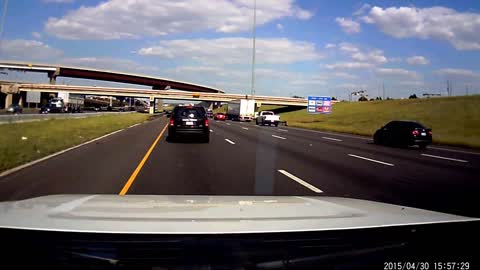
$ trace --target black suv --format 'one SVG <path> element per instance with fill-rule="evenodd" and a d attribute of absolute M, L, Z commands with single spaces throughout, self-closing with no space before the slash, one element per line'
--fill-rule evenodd
<path fill-rule="evenodd" d="M 395 145 L 402 146 L 418 145 L 421 149 L 426 148 L 426 146 L 432 143 L 432 130 L 426 128 L 417 122 L 411 121 L 391 121 L 386 125 L 375 132 L 374 137 L 374 143 L 377 144 Z"/>
<path fill-rule="evenodd" d="M 199 106 L 176 106 L 172 112 L 169 124 L 168 135 L 168 140 L 172 141 L 179 137 L 190 138 L 199 138 L 203 142 L 208 143 L 210 134 L 209 126 L 209 122 L 206 111 L 203 107 Z"/>

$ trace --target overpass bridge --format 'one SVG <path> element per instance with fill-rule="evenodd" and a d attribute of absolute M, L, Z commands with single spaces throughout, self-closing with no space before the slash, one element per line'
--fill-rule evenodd
<path fill-rule="evenodd" d="M 163 78 L 136 74 L 67 66 L 59 65 L 35 64 L 16 62 L 0 62 L 0 69 L 46 73 L 50 80 L 50 84 L 41 84 L 23 83 L 13 84 L 10 82 L 0 82 L 2 86 L 2 93 L 7 94 L 5 104 L 6 107 L 13 102 L 12 94 L 33 91 L 46 93 L 51 92 L 66 92 L 74 94 L 116 96 L 136 97 L 149 98 L 151 102 L 157 99 L 192 100 L 219 102 L 226 102 L 237 99 L 244 98 L 252 98 L 251 96 L 239 94 L 228 94 L 223 90 L 203 85 Z M 65 77 L 107 81 L 133 84 L 151 86 L 153 90 L 145 89 L 82 86 L 56 85 L 56 77 Z M 307 101 L 304 99 L 283 97 L 261 96 L 254 96 L 258 104 L 282 105 L 295 106 L 307 106 Z"/>
<path fill-rule="evenodd" d="M 184 100 L 219 102 L 228 102 L 233 100 L 245 98 L 249 99 L 254 98 L 257 104 L 293 106 L 307 106 L 307 100 L 302 98 L 279 97 L 255 95 L 254 97 L 248 95 L 220 93 L 194 92 L 171 90 L 155 90 L 145 89 L 123 88 L 104 87 L 84 86 L 60 85 L 43 84 L 21 83 L 14 83 L 0 82 L 2 92 L 8 94 L 17 94 L 21 92 L 67 92 L 73 94 L 94 95 L 148 98 L 153 102 L 157 99 Z"/>
<path fill-rule="evenodd" d="M 224 93 L 225 91 L 220 89 L 203 85 L 170 79 L 137 74 L 103 70 L 88 68 L 59 65 L 39 64 L 34 64 L 18 62 L 0 62 L 0 69 L 24 71 L 29 72 L 46 73 L 50 79 L 50 84 L 56 84 L 57 77 L 63 77 L 96 80 L 151 86 L 155 90 L 163 90 L 168 88 L 172 89 L 195 92 L 218 93 Z"/>

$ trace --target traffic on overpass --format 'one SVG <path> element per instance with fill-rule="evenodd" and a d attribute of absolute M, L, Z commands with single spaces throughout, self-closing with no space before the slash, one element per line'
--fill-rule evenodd
<path fill-rule="evenodd" d="M 1 258 L 6 268 L 101 269 L 365 269 L 408 270 L 480 269 L 476 245 L 480 240 L 480 181 L 480 77 L 477 68 L 480 58 L 475 33 L 480 33 L 479 8 L 475 3 L 425 1 L 410 5 L 381 2 L 286 0 L 280 1 L 232 0 L 176 1 L 170 0 L 4 1 L 0 5 L 0 158 L 0 235 L 6 248 Z"/>

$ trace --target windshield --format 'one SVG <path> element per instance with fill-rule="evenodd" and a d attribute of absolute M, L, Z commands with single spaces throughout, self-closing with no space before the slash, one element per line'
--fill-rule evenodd
<path fill-rule="evenodd" d="M 172 221 L 168 229 L 191 233 L 205 220 L 218 222 L 201 228 L 228 227 L 227 233 L 268 233 L 270 227 L 250 220 L 269 221 L 276 232 L 312 231 L 374 227 L 403 226 L 416 222 L 435 223 L 449 218 L 480 218 L 480 33 L 480 1 L 425 1 L 229 0 L 34 0 L 16 1 L 0 0 L 0 207 L 5 202 L 47 197 L 46 201 L 29 201 L 50 219 L 60 210 L 62 219 L 83 221 L 56 229 L 95 231 L 107 221 L 124 223 L 112 225 L 114 233 L 131 232 L 135 219 L 153 234 L 164 228 L 154 222 Z M 394 219 L 403 215 L 384 205 L 398 209 L 420 209 L 449 215 L 438 216 L 423 212 L 407 212 L 416 218 Z M 37 225 L 17 216 L 15 228 Z M 0 211 L 0 229 L 5 219 Z M 192 230 L 184 230 L 185 219 Z M 91 210 L 75 207 L 87 204 Z M 56 220 L 42 225 L 58 224 Z"/>

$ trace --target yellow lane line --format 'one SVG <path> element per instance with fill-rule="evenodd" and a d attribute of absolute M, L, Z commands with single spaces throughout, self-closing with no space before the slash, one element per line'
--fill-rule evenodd
<path fill-rule="evenodd" d="M 150 155 L 162 136 L 168 126 L 168 121 L 167 123 L 163 129 L 157 137 L 151 146 L 148 150 L 145 155 L 132 174 L 118 195 L 122 195 L 122 196 L 126 194 L 138 175 L 145 163 L 148 159 Z"/>

